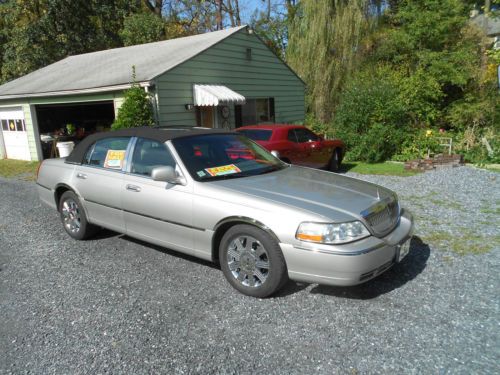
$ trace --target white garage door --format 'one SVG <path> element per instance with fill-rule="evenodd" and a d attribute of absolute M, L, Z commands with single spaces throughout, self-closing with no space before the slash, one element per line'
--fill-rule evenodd
<path fill-rule="evenodd" d="M 25 123 L 24 118 L 24 114 L 21 108 L 15 107 L 17 108 L 0 109 L 0 119 L 2 130 L 2 132 L 7 158 L 12 159 L 27 160 L 31 160 Z"/>

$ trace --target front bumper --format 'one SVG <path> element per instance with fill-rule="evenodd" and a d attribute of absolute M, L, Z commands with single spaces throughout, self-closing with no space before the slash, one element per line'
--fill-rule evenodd
<path fill-rule="evenodd" d="M 402 210 L 400 221 L 391 233 L 382 238 L 371 236 L 356 242 L 336 246 L 301 242 L 300 245 L 293 245 L 280 243 L 281 248 L 287 264 L 289 278 L 296 281 L 328 285 L 347 286 L 359 284 L 369 280 L 379 275 L 391 267 L 396 261 L 400 245 L 412 238 L 414 227 L 414 222 L 411 213 L 406 210 Z"/>

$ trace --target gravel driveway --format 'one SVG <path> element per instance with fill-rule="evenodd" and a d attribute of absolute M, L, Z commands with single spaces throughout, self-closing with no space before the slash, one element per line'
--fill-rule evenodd
<path fill-rule="evenodd" d="M 292 283 L 277 297 L 263 300 L 243 296 L 231 288 L 218 268 L 208 263 L 107 231 L 94 240 L 76 243 L 66 235 L 55 212 L 39 204 L 33 182 L 0 178 L 0 373 L 72 374 L 99 373 L 149 374 L 154 373 L 202 374 L 219 373 L 355 374 L 372 373 L 406 374 L 491 374 L 500 372 L 500 235 L 498 226 L 500 206 L 499 174 L 466 167 L 403 178 L 395 177 L 350 175 L 375 182 L 395 190 L 417 219 L 417 234 L 407 259 L 376 279 L 358 287 L 340 288 Z"/>

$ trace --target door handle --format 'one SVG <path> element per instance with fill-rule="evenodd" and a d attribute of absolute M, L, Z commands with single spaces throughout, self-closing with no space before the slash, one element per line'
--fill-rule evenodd
<path fill-rule="evenodd" d="M 134 185 L 127 184 L 129 185 L 126 185 L 126 189 L 134 192 L 140 192 L 141 190 L 142 189 L 138 186 Z"/>
<path fill-rule="evenodd" d="M 76 177 L 82 179 L 87 179 L 87 175 L 82 173 L 77 173 Z"/>

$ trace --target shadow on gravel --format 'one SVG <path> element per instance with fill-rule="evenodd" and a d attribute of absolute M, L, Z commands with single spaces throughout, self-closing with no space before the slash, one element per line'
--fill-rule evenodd
<path fill-rule="evenodd" d="M 123 236 L 123 234 L 106 229 L 102 228 L 95 234 L 95 235 L 91 237 L 91 240 L 100 240 L 114 237 Z"/>
<path fill-rule="evenodd" d="M 182 259 L 192 262 L 199 263 L 197 264 L 208 266 L 215 269 L 220 269 L 219 265 L 212 262 L 208 261 L 186 254 L 181 253 L 164 247 L 152 244 L 138 239 L 123 235 L 123 239 L 155 250 L 171 256 Z"/>
<path fill-rule="evenodd" d="M 303 290 L 309 286 L 311 284 L 299 283 L 295 282 L 291 280 L 289 280 L 285 286 L 275 294 L 272 297 L 272 299 L 279 298 L 287 297 L 288 296 L 299 292 Z"/>
<path fill-rule="evenodd" d="M 337 173 L 344 174 L 348 172 L 348 171 L 356 166 L 356 164 L 347 162 L 345 162 L 341 164 L 339 169 L 337 172 Z"/>
<path fill-rule="evenodd" d="M 376 298 L 381 295 L 392 291 L 398 288 L 417 277 L 425 268 L 430 254 L 430 247 L 418 237 L 414 236 L 411 242 L 409 254 L 404 259 L 401 263 L 396 264 L 390 269 L 378 277 L 372 280 L 360 285 L 349 287 L 338 287 L 319 285 L 311 289 L 311 293 L 315 293 L 339 297 L 364 300 Z"/>

